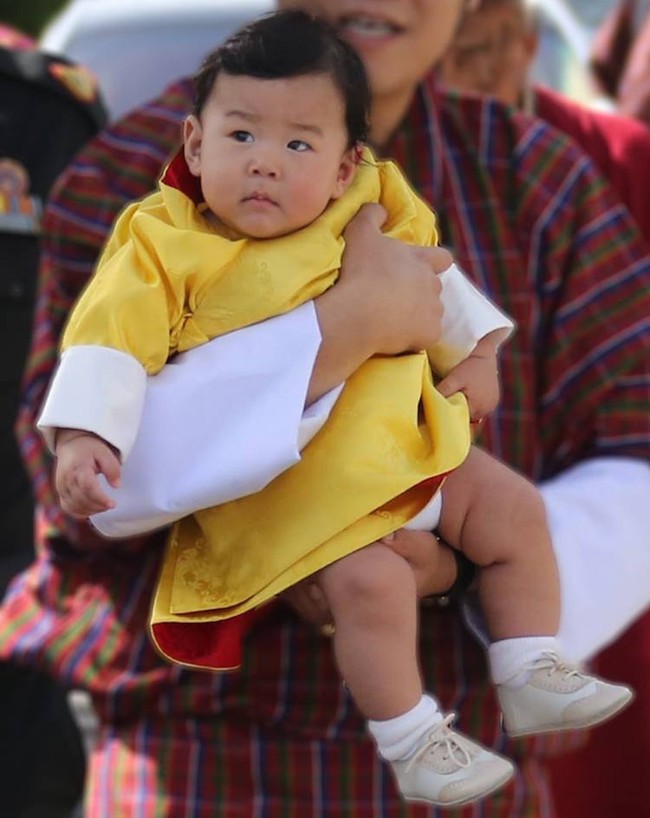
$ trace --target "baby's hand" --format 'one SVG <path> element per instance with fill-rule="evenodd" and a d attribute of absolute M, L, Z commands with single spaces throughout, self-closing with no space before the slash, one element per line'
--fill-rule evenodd
<path fill-rule="evenodd" d="M 90 433 L 77 430 L 64 429 L 58 432 L 56 446 L 55 484 L 64 511 L 74 517 L 84 519 L 94 514 L 113 508 L 115 504 L 101 489 L 97 474 L 103 474 L 111 486 L 115 487 L 119 485 L 121 469 L 120 461 L 112 447 L 100 438 Z"/>
<path fill-rule="evenodd" d="M 470 356 L 453 368 L 437 386 L 438 391 L 446 397 L 458 392 L 464 393 L 468 402 L 471 422 L 479 421 L 493 411 L 499 403 L 500 388 L 497 365 L 497 349 L 503 333 L 500 329 L 485 336 L 477 345 Z"/>

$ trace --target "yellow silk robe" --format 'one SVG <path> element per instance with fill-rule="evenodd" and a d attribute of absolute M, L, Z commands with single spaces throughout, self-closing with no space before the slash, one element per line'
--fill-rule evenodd
<path fill-rule="evenodd" d="M 471 442 L 465 397 L 443 398 L 435 389 L 426 352 L 391 357 L 376 356 L 361 366 L 348 380 L 325 426 L 303 451 L 301 461 L 271 482 L 262 492 L 181 519 L 172 529 L 152 609 L 152 623 L 198 623 L 226 619 L 250 611 L 320 568 L 402 526 L 427 504 L 433 490 L 422 481 L 451 471 L 465 459 Z M 368 151 L 349 189 L 312 224 L 293 234 L 275 239 L 252 240 L 220 234 L 189 194 L 163 181 L 158 192 L 127 208 L 117 222 L 95 274 L 70 317 L 62 346 L 81 344 L 109 347 L 134 355 L 151 375 L 161 370 L 171 354 L 191 348 L 221 334 L 285 312 L 319 295 L 336 281 L 344 245 L 342 231 L 364 202 L 380 202 L 389 214 L 384 233 L 410 243 L 427 246 L 437 243 L 435 217 L 392 162 L 376 162 Z M 170 660 L 176 658 L 159 645 Z"/>

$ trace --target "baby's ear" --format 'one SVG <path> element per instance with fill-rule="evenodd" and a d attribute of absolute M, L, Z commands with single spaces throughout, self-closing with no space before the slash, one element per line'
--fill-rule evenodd
<path fill-rule="evenodd" d="M 200 176 L 201 168 L 201 163 L 202 129 L 200 120 L 193 113 L 185 119 L 183 126 L 183 138 L 184 154 L 188 168 L 194 176 Z"/>
<path fill-rule="evenodd" d="M 332 198 L 336 199 L 343 195 L 355 177 L 358 164 L 358 151 L 355 146 L 345 152 L 341 161 L 335 185 L 335 189 Z"/>

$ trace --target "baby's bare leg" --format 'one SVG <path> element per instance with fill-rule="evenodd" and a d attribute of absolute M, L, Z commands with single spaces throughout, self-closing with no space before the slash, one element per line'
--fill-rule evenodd
<path fill-rule="evenodd" d="M 559 578 L 541 497 L 532 484 L 478 449 L 472 449 L 470 456 L 443 486 L 441 534 L 479 566 L 479 591 L 492 642 L 488 652 L 491 675 L 496 687 L 506 729 L 513 736 L 589 727 L 608 719 L 627 705 L 632 699 L 632 690 L 578 672 L 563 661 L 557 635 L 560 609 Z"/>
<path fill-rule="evenodd" d="M 501 640 L 519 636 L 556 635 L 559 626 L 560 604 L 559 578 L 542 500 L 535 486 L 523 477 L 479 449 L 472 447 L 470 454 L 463 464 L 448 477 L 444 485 L 440 533 L 449 544 L 459 549 L 479 567 L 479 593 L 492 640 Z"/>
<path fill-rule="evenodd" d="M 317 577 L 331 608 L 335 626 L 334 649 L 339 670 L 357 704 L 366 717 L 373 720 L 387 720 L 402 714 L 415 706 L 423 695 L 416 650 L 417 618 L 417 603 L 415 579 L 409 563 L 383 544 L 375 543 L 342 559 L 322 570 Z"/>
<path fill-rule="evenodd" d="M 451 716 L 444 718 L 435 699 L 423 693 L 416 655 L 417 614 L 415 576 L 407 561 L 383 544 L 375 543 L 322 570 L 318 578 L 330 605 L 335 625 L 334 646 L 339 668 L 357 704 L 368 720 L 367 726 L 381 757 L 391 763 L 400 791 L 409 799 L 447 806 L 477 799 L 504 783 L 512 775 L 513 767 L 510 763 L 475 744 L 449 727 Z"/>

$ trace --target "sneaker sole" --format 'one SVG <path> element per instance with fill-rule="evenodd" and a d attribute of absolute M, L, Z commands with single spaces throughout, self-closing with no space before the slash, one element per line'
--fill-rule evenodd
<path fill-rule="evenodd" d="M 507 783 L 514 775 L 515 770 L 511 768 L 502 778 L 495 782 L 491 788 L 477 795 L 466 796 L 453 801 L 443 802 L 421 798 L 410 798 L 403 795 L 403 800 L 410 803 L 424 803 L 431 804 L 442 809 L 451 809 L 468 804 L 477 802 L 489 796 L 498 790 Z"/>
<path fill-rule="evenodd" d="M 561 723 L 544 726 L 537 726 L 534 728 L 525 728 L 521 730 L 513 731 L 508 730 L 504 722 L 504 729 L 508 736 L 514 738 L 557 732 L 567 732 L 575 730 L 579 730 L 597 726 L 606 722 L 618 714 L 633 702 L 635 698 L 633 691 L 629 691 L 628 696 L 613 704 L 609 709 L 601 711 L 591 717 L 580 722 L 574 722 L 570 724 Z"/>

